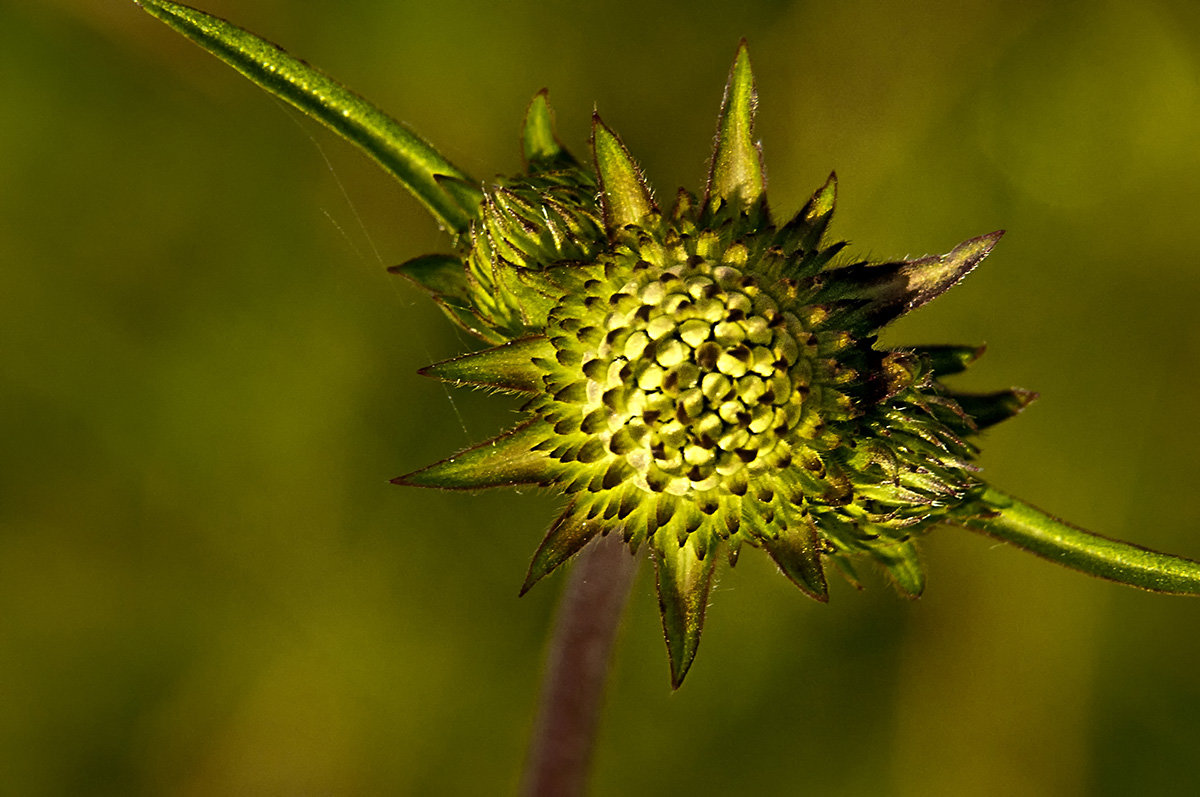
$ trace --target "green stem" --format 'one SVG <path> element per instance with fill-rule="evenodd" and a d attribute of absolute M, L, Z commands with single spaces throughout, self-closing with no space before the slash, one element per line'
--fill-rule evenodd
<path fill-rule="evenodd" d="M 1200 562 L 1159 552 L 1091 533 L 1052 516 L 1013 497 L 989 487 L 979 497 L 985 508 L 996 513 L 966 520 L 963 525 L 1067 567 L 1096 576 L 1154 592 L 1184 595 L 1200 595 Z"/>
<path fill-rule="evenodd" d="M 168 0 L 134 0 L 148 12 L 266 90 L 319 121 L 366 152 L 416 196 L 443 226 L 458 234 L 466 230 L 482 196 L 465 173 L 443 158 L 431 144 L 360 96 L 275 45 L 220 18 Z"/>
<path fill-rule="evenodd" d="M 640 560 L 630 555 L 619 534 L 612 534 L 594 541 L 583 549 L 572 567 L 555 622 L 521 794 L 525 797 L 575 797 L 584 794 L 615 634 Z"/>

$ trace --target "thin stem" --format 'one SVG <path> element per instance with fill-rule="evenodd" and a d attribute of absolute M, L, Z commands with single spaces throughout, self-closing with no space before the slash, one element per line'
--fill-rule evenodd
<path fill-rule="evenodd" d="M 257 85 L 319 121 L 366 152 L 397 179 L 449 230 L 460 233 L 467 229 L 481 196 L 467 175 L 446 160 L 431 144 L 360 96 L 309 65 L 293 57 L 275 45 L 224 20 L 170 0 L 134 0 L 148 12 L 251 80 Z"/>
<path fill-rule="evenodd" d="M 964 525 L 1061 565 L 1099 577 L 1156 592 L 1185 595 L 1200 595 L 1200 562 L 1159 552 L 1091 533 L 1052 516 L 1015 498 L 989 487 L 981 494 L 981 501 L 994 515 L 967 520 Z"/>
<path fill-rule="evenodd" d="M 571 797 L 584 793 L 615 634 L 640 560 L 630 555 L 619 535 L 608 535 L 585 547 L 572 567 L 555 622 L 521 794 L 527 797 Z"/>

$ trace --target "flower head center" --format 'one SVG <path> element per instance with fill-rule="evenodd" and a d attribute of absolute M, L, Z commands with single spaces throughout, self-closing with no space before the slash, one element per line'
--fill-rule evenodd
<path fill-rule="evenodd" d="M 589 369 L 588 393 L 613 410 L 608 420 L 614 432 L 612 451 L 625 457 L 639 475 L 634 479 L 645 491 L 684 494 L 717 488 L 725 478 L 745 469 L 758 470 L 770 466 L 771 454 L 780 440 L 801 418 L 810 367 L 804 355 L 811 336 L 792 312 L 785 311 L 756 278 L 732 267 L 694 258 L 665 269 L 644 268 L 611 297 L 603 324 L 606 334 Z"/>

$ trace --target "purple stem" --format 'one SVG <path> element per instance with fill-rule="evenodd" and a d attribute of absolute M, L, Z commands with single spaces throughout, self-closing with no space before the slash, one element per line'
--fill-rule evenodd
<path fill-rule="evenodd" d="M 630 555 L 619 534 L 610 534 L 587 545 L 574 563 L 558 610 L 541 689 L 540 700 L 521 794 L 525 797 L 575 797 L 584 794 L 615 634 L 640 560 Z"/>

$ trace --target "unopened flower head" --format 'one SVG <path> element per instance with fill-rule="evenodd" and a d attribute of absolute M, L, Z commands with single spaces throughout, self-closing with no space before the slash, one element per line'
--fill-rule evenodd
<path fill-rule="evenodd" d="M 680 684 L 696 652 L 717 563 L 734 563 L 744 546 L 762 549 L 801 590 L 819 600 L 827 600 L 826 567 L 830 562 L 855 582 L 854 561 L 879 563 L 902 594 L 917 596 L 925 580 L 913 540 L 943 520 L 970 528 L 1081 571 L 1153 591 L 1200 595 L 1200 563 L 1091 534 L 988 486 L 976 476 L 974 434 L 1023 410 L 1034 394 L 1016 388 L 983 395 L 957 393 L 940 380 L 965 369 L 983 350 L 972 346 L 881 347 L 880 329 L 956 284 L 990 252 L 1000 232 L 973 238 L 941 255 L 873 264 L 855 260 L 827 235 L 837 184 L 832 176 L 791 220 L 779 224 L 771 214 L 754 126 L 755 87 L 744 42 L 739 48 L 724 95 L 707 181 L 700 198 L 681 190 L 670 208 L 659 207 L 631 154 L 598 116 L 593 118 L 592 167 L 585 167 L 558 142 L 545 91 L 536 95 L 526 114 L 523 139 L 526 172 L 482 186 L 449 162 L 428 142 L 343 86 L 277 47 L 221 19 L 167 0 L 139 0 L 148 12 L 363 149 L 413 193 L 457 242 L 456 254 L 423 256 L 393 269 L 427 290 L 452 319 L 492 347 L 424 369 L 430 377 L 524 394 L 524 418 L 517 428 L 395 482 L 458 490 L 534 483 L 564 494 L 567 504 L 534 555 L 522 593 L 600 535 L 620 535 L 632 551 L 648 550 L 656 565 L 659 599 L 674 685 Z"/>
<path fill-rule="evenodd" d="M 893 350 L 876 345 L 879 329 L 955 284 L 989 252 L 1000 233 L 970 239 L 946 255 L 871 265 L 844 257 L 843 244 L 826 240 L 837 187 L 832 176 L 790 222 L 776 226 L 766 201 L 762 165 L 753 133 L 754 86 L 744 45 L 729 76 L 707 185 L 701 199 L 681 190 L 669 211 L 659 208 L 631 155 L 598 116 L 593 119 L 594 177 L 577 165 L 553 137 L 545 94 L 537 96 L 526 119 L 527 179 L 485 190 L 480 215 L 472 225 L 454 291 L 434 290 L 455 319 L 498 346 L 425 369 L 429 376 L 527 393 L 526 420 L 515 430 L 397 481 L 458 489 L 533 483 L 563 491 L 569 502 L 533 558 L 525 590 L 598 535 L 619 533 L 634 552 L 646 544 L 657 567 L 660 601 L 675 682 L 681 681 L 695 653 L 714 572 L 722 557 L 734 563 L 744 545 L 763 549 L 807 595 L 826 601 L 825 561 L 853 573 L 852 559 L 862 555 L 881 564 L 905 594 L 920 595 L 924 579 L 912 538 L 964 503 L 976 486 L 969 436 L 1024 406 L 1033 395 L 1017 389 L 969 399 L 974 415 L 936 377 L 963 368 L 980 353 L 973 346 Z M 424 260 L 396 269 L 429 286 Z"/>

